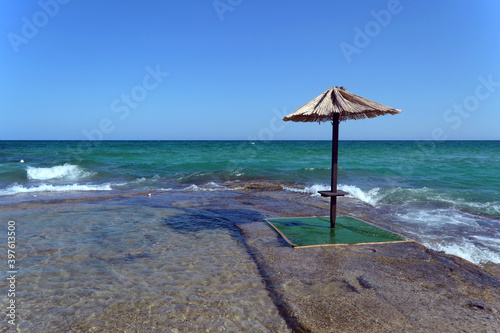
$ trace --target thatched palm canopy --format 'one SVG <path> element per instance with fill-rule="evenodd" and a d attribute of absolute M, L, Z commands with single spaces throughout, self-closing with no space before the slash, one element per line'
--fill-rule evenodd
<path fill-rule="evenodd" d="M 331 228 L 335 227 L 337 196 L 345 196 L 347 192 L 337 190 L 337 178 L 339 123 L 344 120 L 351 119 L 358 119 L 373 118 L 381 115 L 390 114 L 398 114 L 402 110 L 395 109 L 367 99 L 349 92 L 344 87 L 332 87 L 326 91 L 287 116 L 283 118 L 284 121 L 307 122 L 321 122 L 332 121 L 332 146 L 331 191 L 318 191 L 323 196 L 330 197 L 330 216 Z"/>
<path fill-rule="evenodd" d="M 395 109 L 367 99 L 349 92 L 344 87 L 332 87 L 287 116 L 283 118 L 284 121 L 305 122 L 321 122 L 332 121 L 334 114 L 339 114 L 339 121 L 343 121 L 349 119 L 358 119 L 373 118 L 381 115 L 390 114 L 398 114 L 402 110 Z"/>

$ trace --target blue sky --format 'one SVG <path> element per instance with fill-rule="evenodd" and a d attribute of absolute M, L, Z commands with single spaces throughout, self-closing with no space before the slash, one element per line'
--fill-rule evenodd
<path fill-rule="evenodd" d="M 402 110 L 402 114 L 372 119 L 342 122 L 340 126 L 340 140 L 418 139 L 423 140 L 500 139 L 500 38 L 500 3 L 496 1 L 431 0 L 335 1 L 263 1 L 259 0 L 139 1 L 56 0 L 22 1 L 2 1 L 0 18 L 0 140 L 37 140 L 41 139 L 102 140 L 138 139 L 155 140 L 235 139 L 248 140 L 331 139 L 331 126 L 327 124 L 281 122 L 281 117 L 293 111 L 332 86 L 343 86 L 353 93 Z"/>

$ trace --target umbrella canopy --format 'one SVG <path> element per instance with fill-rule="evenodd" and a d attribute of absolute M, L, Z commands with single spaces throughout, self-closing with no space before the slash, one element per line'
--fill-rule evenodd
<path fill-rule="evenodd" d="M 339 121 L 351 119 L 359 119 L 372 118 L 387 114 L 396 114 L 402 111 L 389 107 L 349 92 L 343 87 L 332 87 L 287 116 L 283 118 L 284 121 L 305 122 L 320 122 L 333 121 L 335 113 L 339 115 Z"/>
<path fill-rule="evenodd" d="M 332 164 L 331 191 L 319 191 L 322 196 L 330 197 L 330 219 L 331 227 L 335 228 L 336 204 L 336 198 L 348 193 L 337 190 L 337 171 L 339 122 L 349 119 L 359 119 L 372 118 L 387 114 L 398 114 L 402 110 L 395 109 L 367 99 L 349 92 L 343 87 L 332 87 L 326 91 L 287 116 L 283 118 L 284 121 L 305 122 L 320 122 L 332 121 L 333 126 L 332 141 Z"/>

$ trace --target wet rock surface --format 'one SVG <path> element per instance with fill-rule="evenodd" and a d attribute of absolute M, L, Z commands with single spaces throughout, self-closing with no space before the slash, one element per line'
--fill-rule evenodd
<path fill-rule="evenodd" d="M 100 331 L 153 330 L 257 332 L 471 332 L 500 332 L 500 265 L 490 264 L 480 267 L 462 259 L 427 249 L 417 242 L 293 249 L 263 222 L 265 218 L 328 215 L 328 199 L 284 190 L 270 181 L 235 182 L 234 189 L 212 192 L 212 188 L 193 191 L 140 192 L 135 195 L 116 193 L 107 196 L 74 198 L 51 195 L 43 204 L 27 202 L 1 209 L 9 219 L 28 220 L 36 226 L 28 229 L 26 251 L 21 258 L 34 273 L 23 278 L 21 331 L 40 332 L 73 331 Z M 364 220 L 393 231 L 400 232 L 384 210 L 344 196 L 339 201 L 337 212 Z M 73 319 L 65 322 L 58 313 Z M 86 248 L 74 247 L 81 242 Z M 79 237 L 86 234 L 85 242 Z"/>
<path fill-rule="evenodd" d="M 287 319 L 291 328 L 297 332 L 500 332 L 500 277 L 460 258 L 430 250 L 414 242 L 371 245 L 358 245 L 295 249 L 284 245 L 277 236 L 264 222 L 238 224 L 249 250 L 257 264 L 275 303 Z"/>
<path fill-rule="evenodd" d="M 328 215 L 328 200 L 304 194 L 292 193 L 276 189 L 267 183 L 251 182 L 238 185 L 237 190 L 223 201 L 206 199 L 199 203 L 212 211 L 218 208 L 221 215 L 226 210 L 249 210 L 258 214 L 259 218 L 248 218 L 240 214 L 228 216 L 226 220 L 237 227 L 241 242 L 257 266 L 271 298 L 293 332 L 500 332 L 500 271 L 498 265 L 479 266 L 457 257 L 428 249 L 416 242 L 341 246 L 293 249 L 264 222 L 263 218 L 280 217 L 319 216 Z M 337 211 L 339 215 L 350 215 L 395 232 L 400 231 L 391 224 L 384 212 L 355 199 L 343 197 L 338 204 Z"/>

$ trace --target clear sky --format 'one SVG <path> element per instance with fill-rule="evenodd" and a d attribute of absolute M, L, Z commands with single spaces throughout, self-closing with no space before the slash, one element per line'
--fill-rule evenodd
<path fill-rule="evenodd" d="M 315 0 L 310 1 L 216 0 L 178 1 L 144 0 L 140 1 L 66 0 L 14 1 L 0 0 L 2 5 L 0 17 L 0 140 L 37 140 L 41 139 L 100 140 L 143 139 L 149 140 L 262 139 L 331 139 L 331 126 L 327 124 L 281 122 L 282 118 L 332 86 L 342 86 L 354 93 L 401 110 L 402 114 L 371 119 L 341 122 L 340 140 L 420 139 L 424 140 L 477 139 L 500 140 L 500 2 L 488 0 L 405 0 L 349 1 Z"/>

